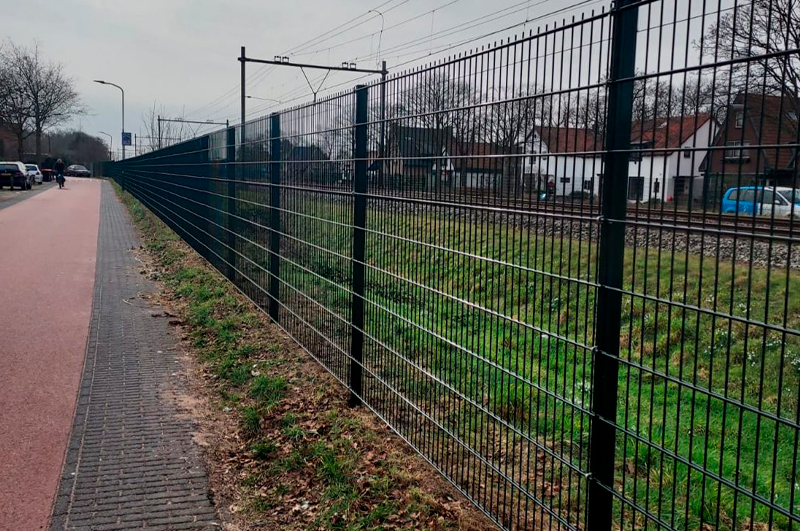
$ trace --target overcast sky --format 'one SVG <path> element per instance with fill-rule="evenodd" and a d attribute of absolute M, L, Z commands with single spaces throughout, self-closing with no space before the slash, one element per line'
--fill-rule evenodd
<path fill-rule="evenodd" d="M 360 67 L 376 66 L 376 59 L 364 57 L 377 52 L 382 17 L 368 11 L 374 7 L 383 12 L 385 30 L 380 43 L 390 67 L 419 57 L 418 64 L 432 51 L 558 10 L 580 0 L 382 0 L 228 0 L 224 2 L 217 0 L 0 0 L 4 38 L 26 46 L 38 41 L 45 58 L 65 64 L 90 112 L 70 125 L 96 136 L 101 129 L 114 135 L 115 148 L 119 147 L 120 117 L 120 93 L 115 88 L 93 84 L 92 79 L 106 79 L 124 87 L 126 99 L 126 130 L 140 133 L 143 112 L 155 103 L 173 117 L 183 114 L 196 120 L 238 118 L 239 47 L 245 45 L 249 56 L 267 58 L 284 53 L 356 17 L 361 17 L 338 31 L 347 30 L 303 51 L 316 53 L 292 56 L 292 60 L 336 64 L 356 58 Z M 305 97 L 310 91 L 299 69 L 275 69 L 254 78 L 247 90 L 251 95 L 282 100 Z M 332 73 L 325 82 L 326 87 L 356 79 L 354 74 Z M 521 26 L 477 41 L 486 42 L 522 31 Z M 600 0 L 580 8 L 587 11 L 608 3 Z M 551 21 L 580 10 L 542 18 L 541 22 Z M 251 109 L 271 104 L 249 100 Z M 411 47 L 396 48 L 415 39 L 423 39 Z M 263 72 L 257 65 L 249 65 L 250 73 Z M 423 16 L 399 26 L 393 26 L 419 14 Z M 486 17 L 450 31 L 445 31 L 480 17 Z M 320 71 L 315 71 L 311 79 L 319 79 Z M 226 97 L 215 101 L 231 89 L 235 89 Z M 436 39 L 430 43 L 431 28 Z"/>
<path fill-rule="evenodd" d="M 239 47 L 245 45 L 249 56 L 265 58 L 288 53 L 293 61 L 332 64 L 355 60 L 360 67 L 376 67 L 378 42 L 390 69 L 404 63 L 403 68 L 442 57 L 475 45 L 495 41 L 573 15 L 610 5 L 608 0 L 303 0 L 291 1 L 259 0 L 0 0 L 4 38 L 26 46 L 38 41 L 44 58 L 63 63 L 91 112 L 69 125 L 94 135 L 103 130 L 114 135 L 114 149 L 119 148 L 120 118 L 120 95 L 118 89 L 93 83 L 92 79 L 104 79 L 125 87 L 126 130 L 138 134 L 143 133 L 142 114 L 155 104 L 168 115 L 201 120 L 239 120 Z M 250 64 L 248 94 L 297 103 L 310 97 L 310 91 L 299 69 L 262 67 Z M 325 81 L 322 89 L 355 85 L 357 74 L 333 73 Z M 248 100 L 249 109 L 267 115 L 271 103 Z M 383 13 L 385 32 L 380 36 L 381 16 L 368 10 L 377 9 Z M 309 77 L 318 82 L 324 74 L 314 70 Z M 320 38 L 318 37 L 351 20 L 356 20 Z M 457 45 L 476 37 L 474 43 Z M 319 41 L 303 45 L 316 37 Z M 486 35 L 516 25 L 511 29 Z"/>

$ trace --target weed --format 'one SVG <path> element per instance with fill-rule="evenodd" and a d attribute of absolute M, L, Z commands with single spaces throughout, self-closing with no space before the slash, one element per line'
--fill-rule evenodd
<path fill-rule="evenodd" d="M 306 432 L 300 427 L 295 425 L 293 426 L 288 426 L 283 428 L 283 434 L 290 439 L 295 441 L 302 440 L 306 436 Z"/>
<path fill-rule="evenodd" d="M 252 445 L 251 450 L 252 454 L 255 459 L 264 460 L 270 458 L 277 451 L 278 447 L 274 441 L 269 441 L 263 440 Z"/>
<path fill-rule="evenodd" d="M 246 435 L 251 437 L 256 435 L 259 431 L 260 428 L 261 414 L 255 407 L 249 406 L 242 410 L 241 417 L 242 430 Z"/>
<path fill-rule="evenodd" d="M 275 405 L 282 397 L 287 385 L 285 379 L 278 377 L 274 377 L 266 375 L 261 375 L 254 379 L 250 389 L 250 395 L 254 398 L 261 401 L 267 406 Z"/>
<path fill-rule="evenodd" d="M 278 468 L 287 471 L 295 471 L 303 469 L 306 464 L 306 458 L 303 451 L 300 449 L 294 449 L 278 463 Z"/>

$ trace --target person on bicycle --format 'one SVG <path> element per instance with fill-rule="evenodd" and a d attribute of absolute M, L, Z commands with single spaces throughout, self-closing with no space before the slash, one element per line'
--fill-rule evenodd
<path fill-rule="evenodd" d="M 56 179 L 60 188 L 63 188 L 64 184 L 64 177 L 65 165 L 61 158 L 58 158 L 54 166 L 54 170 L 56 174 Z"/>

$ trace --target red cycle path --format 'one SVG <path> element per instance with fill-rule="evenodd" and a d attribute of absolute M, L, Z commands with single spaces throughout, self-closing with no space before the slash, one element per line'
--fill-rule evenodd
<path fill-rule="evenodd" d="M 69 437 L 84 358 L 93 297 L 101 192 L 100 181 L 71 178 L 63 191 L 55 188 L 0 210 L 0 530 L 24 531 L 46 529 Z"/>

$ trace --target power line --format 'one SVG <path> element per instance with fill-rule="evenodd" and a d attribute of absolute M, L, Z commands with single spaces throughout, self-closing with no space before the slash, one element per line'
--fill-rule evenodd
<path fill-rule="evenodd" d="M 384 32 L 389 30 L 403 25 L 407 23 L 425 16 L 437 10 L 443 9 L 451 5 L 463 0 L 451 0 L 433 9 L 400 22 L 390 26 L 384 29 Z M 304 55 L 311 54 L 326 50 L 325 48 L 316 51 L 310 52 L 302 52 L 303 49 L 308 48 L 308 46 L 304 46 L 300 45 L 302 46 L 295 47 L 293 52 L 289 52 L 292 57 L 300 55 Z M 408 2 L 410 0 L 406 0 L 384 11 L 385 14 L 395 9 Z M 267 73 L 272 72 L 272 67 L 266 73 L 265 71 L 263 76 L 259 76 L 259 81 L 253 80 L 254 85 L 252 86 L 257 86 L 258 83 L 260 83 L 260 79 L 263 79 Z M 284 83 L 278 86 L 279 87 L 285 86 L 291 83 L 296 82 L 299 77 L 298 75 L 294 80 Z M 301 90 L 304 90 L 300 87 L 297 88 L 290 91 L 289 92 L 290 95 L 296 93 Z M 364 23 L 368 22 L 368 20 L 351 27 L 346 31 L 348 31 Z M 233 101 L 223 108 L 227 109 L 234 105 Z M 335 47 L 339 47 L 345 43 L 335 45 L 327 49 L 331 49 Z M 379 58 L 376 51 L 376 54 L 371 54 L 371 56 L 375 56 L 376 59 L 380 59 Z M 373 34 L 366 36 L 367 38 L 375 35 L 379 33 L 377 32 L 373 33 Z M 317 77 L 312 83 L 316 83 L 321 78 Z M 228 115 L 219 114 L 216 116 L 226 116 Z M 375 10 L 374 7 L 370 12 Z M 347 41 L 348 42 L 352 42 L 355 40 Z M 318 44 L 318 42 L 317 42 L 313 44 Z M 335 36 L 334 34 L 331 38 Z M 351 59 L 351 61 L 353 60 L 355 59 Z M 381 4 L 384 5 L 386 4 Z M 360 17 L 355 17 L 358 18 Z M 327 40 L 329 39 L 324 39 Z M 359 39 L 354 39 L 357 40 Z M 310 42 L 312 41 L 307 41 Z M 271 87 L 274 88 L 276 87 Z"/>
<path fill-rule="evenodd" d="M 299 56 L 310 55 L 344 46 L 348 44 L 373 37 L 379 32 L 375 32 L 369 34 L 354 38 L 347 41 L 323 48 L 307 51 L 302 51 L 290 54 L 293 56 Z M 435 11 L 443 9 L 464 0 L 452 0 L 426 12 L 411 17 L 384 29 L 384 33 L 390 30 L 401 26 L 430 14 Z"/>
<path fill-rule="evenodd" d="M 398 57 L 417 54 L 414 58 L 392 66 L 395 68 L 408 65 L 420 60 L 431 57 L 468 44 L 515 28 L 533 22 L 577 8 L 600 2 L 603 0 L 582 0 L 567 6 L 561 7 L 545 13 L 531 17 L 526 16 L 525 20 L 470 38 L 440 45 L 435 50 L 421 54 L 414 52 L 398 55 Z M 416 48 L 424 44 L 438 40 L 444 37 L 454 35 L 484 24 L 507 17 L 518 11 L 527 10 L 528 6 L 515 11 L 499 15 L 495 13 L 482 16 L 451 27 L 431 37 L 416 39 L 394 47 L 395 52 Z M 277 98 L 285 105 L 306 98 L 308 95 L 303 86 L 288 91 Z M 329 93 L 337 88 L 351 84 L 369 76 L 363 76 L 352 79 L 328 86 L 323 92 Z M 248 118 L 278 107 L 276 103 L 254 108 L 246 114 Z M 499 11 L 501 13 L 528 3 L 529 2 L 521 2 Z M 554 0 L 542 0 L 534 5 L 542 5 Z M 353 60 L 368 58 L 372 56 L 353 57 Z M 475 21 L 480 21 L 488 18 L 490 19 L 475 25 Z"/>
<path fill-rule="evenodd" d="M 284 52 L 280 55 L 287 55 L 299 49 L 316 44 L 319 39 L 327 36 L 369 14 L 369 12 L 400 0 L 386 0 L 386 1 L 351 19 Z M 191 115 L 199 114 L 201 110 L 213 109 L 222 100 L 233 97 L 240 87 L 235 84 L 233 87 L 220 96 L 216 98 L 209 103 L 191 112 Z M 263 67 L 248 76 L 248 82 L 253 89 L 274 67 Z M 363 22 L 342 30 L 327 38 L 332 38 L 337 35 L 355 28 L 368 21 Z M 398 6 L 394 6 L 386 11 L 387 12 L 411 0 L 403 0 Z M 208 114 L 215 111 L 209 110 Z"/>
<path fill-rule="evenodd" d="M 341 32 L 339 33 L 308 45 L 304 45 L 296 47 L 288 54 L 292 56 L 306 55 L 328 50 L 341 46 L 340 44 L 312 51 L 303 51 L 312 45 L 317 45 L 323 42 L 325 42 L 345 32 Z M 404 0 L 388 9 L 384 10 L 384 15 L 392 11 L 409 2 L 411 0 Z M 374 16 L 346 30 L 349 31 L 368 22 L 378 17 Z M 375 12 L 382 6 L 378 6 L 378 8 L 373 8 L 366 13 Z M 463 0 L 451 0 L 450 4 L 462 1 Z M 379 32 L 375 32 L 367 36 L 367 37 L 376 35 Z M 384 29 L 384 31 L 397 26 L 397 25 Z"/>
<path fill-rule="evenodd" d="M 298 45 L 283 53 L 282 55 L 288 54 L 294 56 L 296 53 L 301 52 L 309 47 L 330 39 L 349 31 L 374 19 L 377 15 L 353 25 L 326 37 L 326 35 L 340 28 L 344 27 L 378 9 L 396 1 L 400 1 L 400 3 L 384 10 L 383 13 L 388 13 L 397 8 L 409 2 L 410 0 L 389 0 L 354 18 L 316 37 Z M 251 90 L 258 86 L 268 74 L 274 70 L 274 66 L 264 67 L 248 76 L 247 86 Z M 221 107 L 219 104 L 211 106 L 213 110 L 207 111 L 210 113 L 216 113 L 220 110 L 227 110 L 235 104 L 234 96 L 239 86 L 234 86 L 224 94 L 216 99 L 214 103 L 227 98 L 230 102 Z M 295 79 L 280 86 L 295 82 L 299 77 L 298 75 Z M 462 0 L 451 0 L 448 5 Z M 230 116 L 219 113 L 215 116 Z M 313 81 L 315 82 L 319 81 L 320 77 Z M 196 114 L 200 110 L 191 113 Z"/>
<path fill-rule="evenodd" d="M 527 17 L 524 21 L 507 26 L 503 28 L 482 34 L 478 36 L 456 42 L 443 44 L 436 51 L 425 53 L 393 66 L 394 67 L 404 66 L 425 58 L 433 56 L 487 37 L 501 33 L 522 25 L 532 22 L 582 6 L 603 1 L 601 0 L 582 0 L 571 5 L 556 9 L 547 13 L 531 17 Z M 394 47 L 395 51 L 400 51 L 417 47 L 451 35 L 457 34 L 477 26 L 503 18 L 522 10 L 527 10 L 527 6 L 518 10 L 498 16 L 497 13 L 482 16 L 454 26 L 434 36 L 416 39 Z M 284 93 L 279 99 L 285 103 L 296 101 L 306 96 L 306 92 L 295 98 L 286 98 L 303 91 L 302 87 Z M 327 87 L 326 92 L 354 81 L 348 81 Z M 277 106 L 269 105 L 253 111 L 248 116 Z M 499 11 L 502 12 L 514 8 L 529 2 L 521 2 Z M 542 0 L 534 5 L 542 5 L 554 0 Z M 472 23 L 490 17 L 490 19 L 479 24 Z M 456 31 L 452 31 L 471 24 L 473 26 Z M 371 57 L 362 57 L 354 57 L 354 59 L 363 59 Z M 412 55 L 419 52 L 411 52 L 404 55 Z"/>
<path fill-rule="evenodd" d="M 398 52 L 430 44 L 436 41 L 513 15 L 520 12 L 525 11 L 529 8 L 529 1 L 524 1 L 503 9 L 450 27 L 439 32 L 433 36 L 423 36 L 389 48 L 384 51 L 384 55 L 396 55 L 391 52 Z M 575 8 L 587 3 L 598 2 L 602 0 L 587 0 L 531 18 L 527 18 L 521 22 L 471 38 L 467 40 L 443 45 L 456 47 L 462 44 L 482 39 L 495 34 L 504 32 L 519 26 Z M 540 6 L 555 0 L 541 0 L 533 6 Z M 369 59 L 371 55 L 356 57 L 356 60 Z M 404 55 L 410 55 L 417 52 L 412 52 Z"/>

